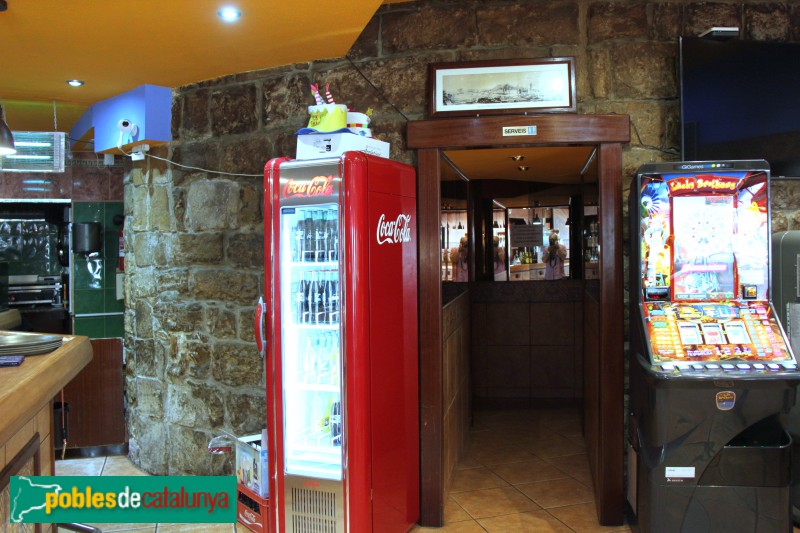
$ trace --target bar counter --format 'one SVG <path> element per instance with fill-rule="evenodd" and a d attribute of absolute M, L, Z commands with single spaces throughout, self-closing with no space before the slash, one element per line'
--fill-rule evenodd
<path fill-rule="evenodd" d="M 7 491 L 8 478 L 13 475 L 53 475 L 53 416 L 52 399 L 92 360 L 92 347 L 87 336 L 65 336 L 62 346 L 49 353 L 27 356 L 22 364 L 16 367 L 0 367 L 0 492 Z M 6 509 L 0 509 L 0 526 L 7 524 Z"/>

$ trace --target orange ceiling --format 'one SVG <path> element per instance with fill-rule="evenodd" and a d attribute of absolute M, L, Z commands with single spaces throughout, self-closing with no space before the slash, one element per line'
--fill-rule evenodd
<path fill-rule="evenodd" d="M 0 103 L 4 106 L 9 127 L 18 131 L 54 131 L 54 105 L 58 131 L 68 131 L 91 104 L 123 93 L 146 83 L 173 88 L 230 74 L 307 61 L 344 56 L 381 4 L 408 0 L 339 0 L 327 4 L 317 2 L 304 5 L 286 0 L 33 0 L 8 0 L 8 10 L 0 13 L 0 31 L 4 44 L 0 60 Z M 240 20 L 232 24 L 221 22 L 216 13 L 224 4 L 237 6 L 243 14 Z M 67 86 L 66 79 L 82 79 L 86 84 L 78 88 Z"/>

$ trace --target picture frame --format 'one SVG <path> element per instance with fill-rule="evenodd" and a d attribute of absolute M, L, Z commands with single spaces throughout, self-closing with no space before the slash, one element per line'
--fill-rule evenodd
<path fill-rule="evenodd" d="M 464 62 L 434 63 L 429 65 L 429 118 L 461 116 L 543 113 L 563 113 L 576 112 L 575 57 L 558 57 Z"/>

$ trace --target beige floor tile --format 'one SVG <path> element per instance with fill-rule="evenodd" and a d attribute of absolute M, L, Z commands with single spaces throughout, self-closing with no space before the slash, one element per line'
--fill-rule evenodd
<path fill-rule="evenodd" d="M 410 533 L 422 533 L 426 532 L 437 533 L 485 533 L 485 529 L 482 527 L 474 520 L 468 520 L 470 521 L 460 522 L 452 524 L 447 524 L 440 528 L 431 528 L 419 526 L 413 527 L 410 531 Z"/>
<path fill-rule="evenodd" d="M 484 465 L 493 465 L 520 462 L 527 460 L 532 459 L 533 455 L 529 453 L 523 448 L 519 446 L 508 446 L 504 447 L 490 446 L 486 446 L 482 448 L 469 451 L 468 457 L 478 461 Z"/>
<path fill-rule="evenodd" d="M 626 532 L 631 531 L 630 526 L 601 526 L 598 521 L 594 503 L 585 503 L 576 505 L 555 508 L 548 510 L 551 514 L 571 528 L 577 533 L 603 533 L 618 532 L 622 531 Z"/>
<path fill-rule="evenodd" d="M 550 464 L 538 458 L 534 458 L 524 462 L 495 465 L 491 467 L 492 471 L 507 482 L 513 485 L 534 482 L 558 479 L 567 477 L 567 474 Z"/>
<path fill-rule="evenodd" d="M 73 476 L 100 476 L 107 457 L 94 457 L 92 458 L 86 458 L 58 460 L 54 462 L 56 475 Z"/>
<path fill-rule="evenodd" d="M 588 487 L 571 478 L 547 481 L 518 485 L 517 488 L 541 507 L 547 509 L 583 503 L 593 502 L 594 498 L 593 491 Z"/>
<path fill-rule="evenodd" d="M 588 486 L 593 486 L 588 457 L 585 453 L 580 453 L 582 454 L 554 457 L 548 457 L 546 461 L 575 479 Z"/>
<path fill-rule="evenodd" d="M 530 442 L 527 451 L 543 459 L 568 455 L 573 455 L 587 452 L 585 446 L 570 439 L 559 435 L 553 435 L 553 436 Z"/>
<path fill-rule="evenodd" d="M 509 484 L 486 467 L 480 467 L 472 469 L 458 470 L 454 472 L 450 488 L 450 493 L 452 494 L 460 492 L 507 486 Z"/>
<path fill-rule="evenodd" d="M 452 494 L 453 499 L 467 512 L 474 518 L 478 519 L 508 514 L 540 510 L 541 508 L 519 491 L 512 487 L 488 489 Z"/>
<path fill-rule="evenodd" d="M 532 511 L 534 512 L 519 513 L 483 519 L 478 520 L 479 524 L 489 533 L 572 533 L 572 530 L 547 512 L 545 511 Z"/>
<path fill-rule="evenodd" d="M 467 469 L 472 468 L 476 468 L 482 466 L 480 462 L 473 458 L 464 456 L 459 459 L 459 460 L 455 468 L 455 470 Z"/>
<path fill-rule="evenodd" d="M 444 520 L 445 524 L 452 524 L 454 523 L 472 520 L 468 513 L 451 497 L 450 497 L 445 501 L 444 514 Z"/>
<path fill-rule="evenodd" d="M 230 523 L 220 524 L 212 524 L 192 523 L 190 524 L 158 524 L 157 533 L 192 533 L 196 532 L 201 533 L 235 533 L 235 525 Z"/>
<path fill-rule="evenodd" d="M 107 460 L 102 472 L 102 476 L 145 476 L 150 475 L 134 466 L 126 456 L 112 456 L 107 458 Z"/>

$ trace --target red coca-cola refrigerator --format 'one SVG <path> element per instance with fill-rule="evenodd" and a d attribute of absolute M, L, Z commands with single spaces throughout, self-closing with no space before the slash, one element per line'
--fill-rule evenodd
<path fill-rule="evenodd" d="M 270 525 L 273 531 L 299 533 L 338 532 L 405 532 L 419 519 L 419 438 L 416 179 L 412 166 L 358 152 L 347 152 L 339 157 L 309 160 L 273 159 L 265 166 L 264 193 L 265 294 L 256 316 L 258 346 L 265 353 L 270 496 Z"/>

